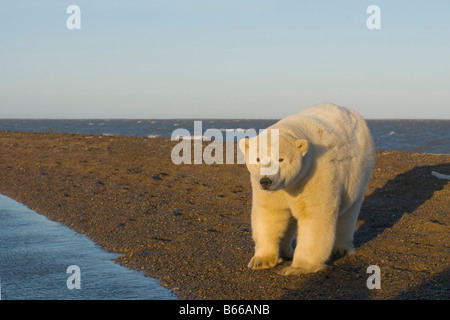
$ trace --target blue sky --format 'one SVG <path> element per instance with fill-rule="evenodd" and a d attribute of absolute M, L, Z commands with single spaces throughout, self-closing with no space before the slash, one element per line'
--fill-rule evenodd
<path fill-rule="evenodd" d="M 25 1 L 1 1 L 0 8 L 0 118 L 280 118 L 295 113 L 308 106 L 325 101 L 353 108 L 367 118 L 413 118 L 450 119 L 450 1 L 362 1 L 237 0 L 83 1 Z M 81 10 L 81 30 L 70 30 L 66 28 L 67 6 L 77 4 Z M 374 4 L 381 8 L 381 30 L 370 30 L 366 27 L 367 7 Z"/>

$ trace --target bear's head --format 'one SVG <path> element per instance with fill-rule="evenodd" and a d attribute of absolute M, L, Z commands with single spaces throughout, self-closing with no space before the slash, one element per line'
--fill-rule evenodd
<path fill-rule="evenodd" d="M 241 150 L 245 155 L 245 162 L 252 178 L 262 190 L 271 191 L 276 191 L 285 188 L 298 181 L 301 176 L 303 160 L 308 151 L 309 145 L 308 141 L 303 139 L 296 139 L 288 135 L 278 135 L 278 129 L 275 136 L 272 129 L 272 134 L 268 135 L 266 131 L 255 137 L 240 139 L 239 146 Z"/>

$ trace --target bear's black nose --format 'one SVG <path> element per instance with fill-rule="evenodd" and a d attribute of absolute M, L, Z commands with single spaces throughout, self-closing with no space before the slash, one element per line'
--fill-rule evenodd
<path fill-rule="evenodd" d="M 273 181 L 266 177 L 260 180 L 260 184 L 263 189 L 268 189 L 270 186 L 272 182 Z"/>

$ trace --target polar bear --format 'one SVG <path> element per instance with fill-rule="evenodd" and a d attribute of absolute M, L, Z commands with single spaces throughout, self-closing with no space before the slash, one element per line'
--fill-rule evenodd
<path fill-rule="evenodd" d="M 267 149 L 264 153 L 260 151 L 261 134 L 257 137 L 240 139 L 239 146 L 245 157 L 250 176 L 252 188 L 252 207 L 251 218 L 252 234 L 255 245 L 255 254 L 247 266 L 253 270 L 270 268 L 282 261 L 280 257 L 292 259 L 292 264 L 282 270 L 280 274 L 291 275 L 316 272 L 324 268 L 326 262 L 332 254 L 343 254 L 353 252 L 353 234 L 367 185 L 371 176 L 375 160 L 375 151 L 372 137 L 364 119 L 356 111 L 327 103 L 323 103 L 307 108 L 296 114 L 285 118 L 268 128 L 266 138 L 270 141 L 270 132 L 278 132 L 279 152 L 272 152 L 271 148 L 272 142 L 266 142 Z M 261 174 L 261 169 L 276 164 L 274 172 Z M 296 249 L 293 249 L 293 240 L 297 233 Z M 253 142 L 258 148 L 249 147 Z"/>

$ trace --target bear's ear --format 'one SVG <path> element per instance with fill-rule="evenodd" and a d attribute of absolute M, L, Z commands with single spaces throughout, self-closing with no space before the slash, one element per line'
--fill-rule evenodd
<path fill-rule="evenodd" d="M 246 151 L 249 147 L 249 138 L 244 138 L 239 141 L 239 147 L 244 154 L 245 154 Z"/>
<path fill-rule="evenodd" d="M 308 141 L 303 139 L 299 139 L 294 142 L 296 147 L 301 150 L 303 157 L 308 151 L 309 145 Z"/>

